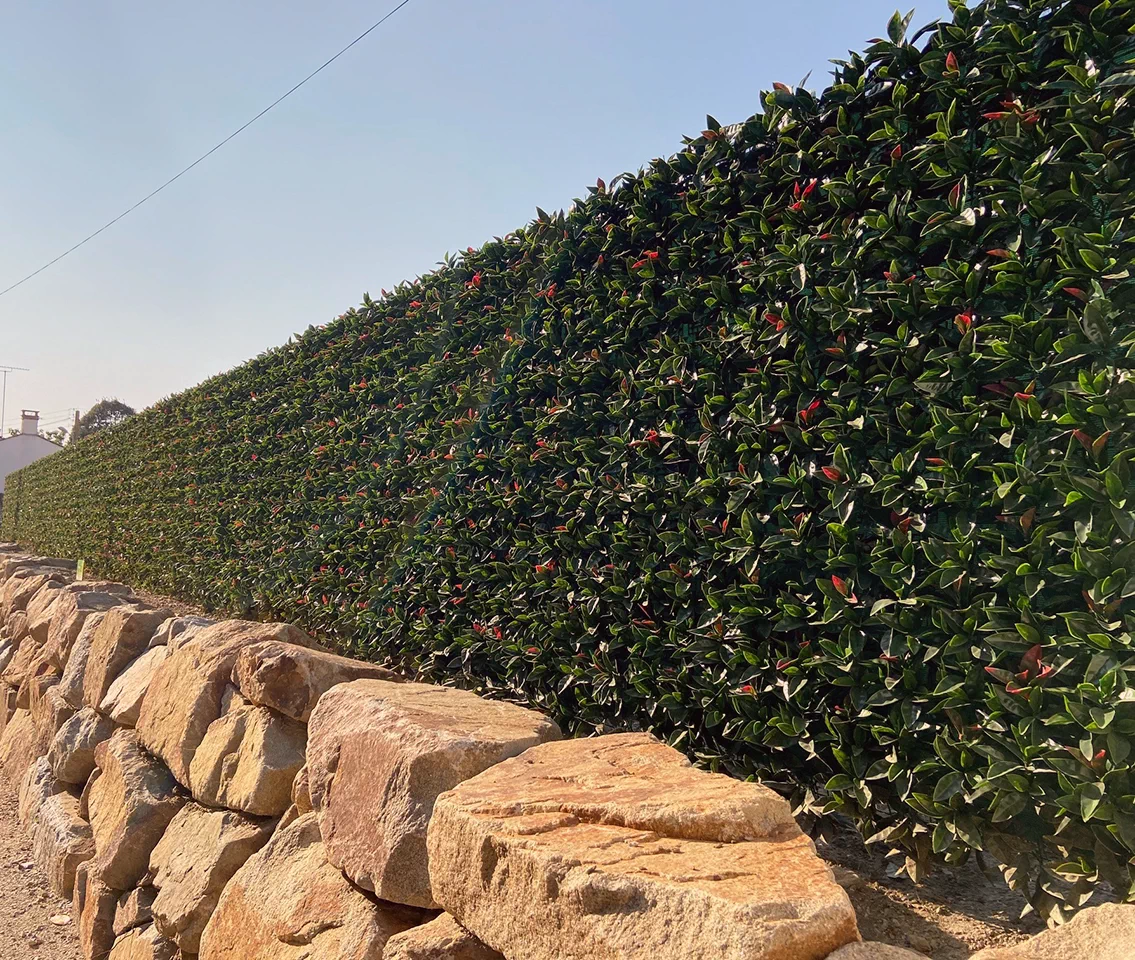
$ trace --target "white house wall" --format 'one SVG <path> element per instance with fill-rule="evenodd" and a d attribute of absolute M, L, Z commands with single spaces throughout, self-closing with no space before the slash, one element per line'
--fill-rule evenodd
<path fill-rule="evenodd" d="M 59 451 L 62 447 L 40 436 L 29 434 L 20 434 L 0 440 L 0 494 L 3 494 L 6 476 L 12 472 Z"/>

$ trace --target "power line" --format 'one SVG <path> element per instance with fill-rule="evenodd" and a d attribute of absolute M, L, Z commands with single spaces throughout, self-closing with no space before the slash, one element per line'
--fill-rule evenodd
<path fill-rule="evenodd" d="M 28 281 L 89 242 L 179 179 L 249 127 L 347 52 L 409 3 L 411 0 L 403 0 L 370 27 L 253 117 L 191 163 L 134 204 L 92 233 L 31 273 L 0 291 L 0 298 Z"/>

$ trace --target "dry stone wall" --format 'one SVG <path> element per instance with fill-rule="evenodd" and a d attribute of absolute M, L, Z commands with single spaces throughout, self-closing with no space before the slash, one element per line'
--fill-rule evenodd
<path fill-rule="evenodd" d="M 27 555 L 0 545 L 0 777 L 19 792 L 19 815 L 54 892 L 70 899 L 85 960 L 637 960 L 824 960 L 918 956 L 859 940 L 853 907 L 779 796 L 762 786 L 696 770 L 675 751 L 643 732 L 564 741 L 557 726 L 537 712 L 448 688 L 409 682 L 381 667 L 336 656 L 293 625 L 182 618 L 138 600 L 126 585 L 78 580 L 68 561 Z M 1061 950 L 1082 934 L 1104 960 L 1110 945 L 1087 914 L 1058 935 Z M 1105 921 L 1113 931 L 1135 927 L 1135 906 L 1112 907 Z"/>

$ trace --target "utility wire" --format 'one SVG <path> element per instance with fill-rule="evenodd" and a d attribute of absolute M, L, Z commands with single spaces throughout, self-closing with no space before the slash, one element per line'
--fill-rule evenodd
<path fill-rule="evenodd" d="M 231 133 L 205 153 L 134 204 L 92 233 L 31 273 L 0 291 L 0 298 L 28 281 L 89 242 L 179 179 L 249 127 L 351 49 L 410 2 L 410 0 L 402 0 L 397 5 L 370 27 L 253 117 Z"/>

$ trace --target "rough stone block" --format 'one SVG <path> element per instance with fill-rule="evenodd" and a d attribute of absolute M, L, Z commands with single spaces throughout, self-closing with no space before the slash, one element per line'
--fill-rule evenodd
<path fill-rule="evenodd" d="M 267 640 L 280 640 L 310 646 L 315 642 L 295 626 L 287 624 L 267 624 L 244 621 L 222 621 L 197 631 L 192 638 L 176 648 L 155 671 L 141 709 L 136 727 L 140 740 L 147 749 L 165 762 L 181 784 L 190 787 L 190 764 L 209 726 L 222 714 L 222 700 L 238 655 L 243 647 Z"/>
<path fill-rule="evenodd" d="M 31 828 L 34 859 L 47 877 L 50 889 L 60 898 L 69 899 L 72 895 L 76 872 L 79 865 L 91 859 L 94 853 L 94 845 L 90 826 L 79 814 L 79 800 L 73 793 L 61 790 L 50 795 L 40 806 L 37 817 Z"/>
<path fill-rule="evenodd" d="M 90 615 L 86 618 L 72 647 L 60 683 L 60 691 L 65 700 L 77 709 L 84 707 L 83 695 L 85 674 L 93 639 L 105 615 L 102 611 Z"/>
<path fill-rule="evenodd" d="M 250 704 L 231 686 L 225 697 L 225 712 L 210 725 L 193 758 L 190 769 L 190 783 L 194 797 L 203 803 L 214 806 L 222 806 L 260 816 L 279 816 L 288 808 L 295 776 L 303 765 L 307 738 L 307 726 L 284 717 L 267 708 Z"/>
<path fill-rule="evenodd" d="M 75 877 L 72 910 L 75 918 L 80 947 L 84 960 L 105 960 L 115 941 L 113 924 L 118 895 L 103 883 L 91 868 L 89 861 L 80 866 Z"/>
<path fill-rule="evenodd" d="M 360 680 L 336 686 L 322 696 L 310 720 L 307 761 L 311 802 L 318 815 L 329 859 L 355 882 L 383 899 L 424 907 L 436 906 L 430 891 L 425 832 L 436 796 L 466 779 L 537 744 L 560 737 L 559 727 L 538 713 L 510 704 L 485 700 L 469 692 L 423 684 Z"/>
<path fill-rule="evenodd" d="M 116 936 L 121 936 L 130 930 L 145 926 L 152 922 L 152 906 L 158 890 L 147 883 L 119 896 L 114 921 L 114 932 Z"/>
<path fill-rule="evenodd" d="M 96 748 L 96 762 L 101 772 L 90 791 L 88 802 L 96 850 L 95 865 L 104 883 L 117 891 L 126 891 L 137 885 L 147 873 L 150 855 L 175 815 L 187 801 L 167 768 L 141 749 L 132 731 L 120 730 Z"/>
<path fill-rule="evenodd" d="M 428 919 L 422 911 L 373 900 L 357 890 L 325 858 L 315 815 L 309 815 L 276 832 L 266 846 L 252 856 L 228 883 L 202 937 L 199 960 L 325 960 L 369 960 L 380 957 L 388 938 Z"/>
<path fill-rule="evenodd" d="M 288 717 L 306 723 L 309 719 L 320 696 L 332 687 L 345 682 L 365 678 L 399 682 L 403 678 L 389 669 L 377 665 L 280 642 L 268 642 L 247 647 L 241 651 L 232 674 L 232 680 L 239 688 L 244 697 L 253 703 L 270 708 Z"/>
<path fill-rule="evenodd" d="M 694 769 L 684 756 L 646 734 L 633 733 L 545 744 L 489 769 L 438 798 L 429 829 L 429 868 L 434 896 L 458 922 L 511 960 L 588 960 L 597 956 L 638 956 L 661 960 L 818 960 L 858 937 L 855 915 L 847 896 L 796 824 L 785 801 L 765 787 Z"/>
<path fill-rule="evenodd" d="M 194 960 L 190 957 L 184 957 L 179 951 L 175 943 L 161 936 L 152 925 L 132 930 L 116 940 L 107 960 Z M 299 960 L 303 956 L 294 952 L 290 955 L 289 960 Z M 317 960 L 313 956 L 309 960 Z"/>
<path fill-rule="evenodd" d="M 207 809 L 191 802 L 178 812 L 150 857 L 150 880 L 158 892 L 151 906 L 155 925 L 162 935 L 177 942 L 183 952 L 197 954 L 201 935 L 227 883 L 241 866 L 268 841 L 275 825 L 274 820 L 255 820 L 232 811 Z"/>
<path fill-rule="evenodd" d="M 501 954 L 491 949 L 462 927 L 448 914 L 443 913 L 432 921 L 397 934 L 388 940 L 381 960 L 504 960 Z"/>
<path fill-rule="evenodd" d="M 169 654 L 167 647 L 158 645 L 152 647 L 133 660 L 111 684 L 99 708 L 100 712 L 109 717 L 121 726 L 132 727 L 136 725 L 143 700 L 153 676 L 158 667 Z"/>
<path fill-rule="evenodd" d="M 1131 960 L 1135 955 L 1135 904 L 1104 903 L 1098 906 L 1083 909 L 1064 925 L 1049 929 L 1027 940 L 1010 946 L 986 948 L 973 956 L 970 960 Z"/>
<path fill-rule="evenodd" d="M 84 704 L 97 709 L 104 699 L 111 684 L 126 667 L 133 660 L 147 649 L 156 630 L 170 615 L 169 609 L 155 609 L 145 604 L 123 604 L 106 611 L 93 637 L 84 675 Z"/>
<path fill-rule="evenodd" d="M 95 752 L 99 745 L 110 738 L 117 728 L 113 722 L 89 707 L 84 707 L 67 719 L 56 733 L 47 752 L 55 776 L 64 782 L 81 785 L 87 782 L 95 768 Z"/>

